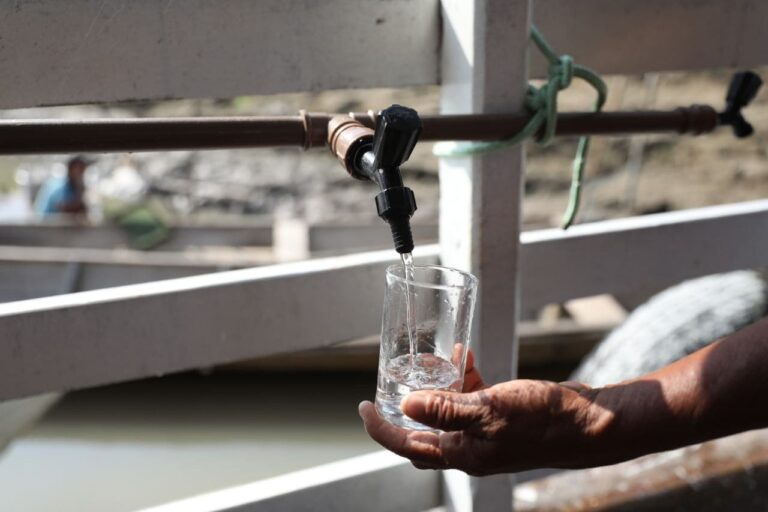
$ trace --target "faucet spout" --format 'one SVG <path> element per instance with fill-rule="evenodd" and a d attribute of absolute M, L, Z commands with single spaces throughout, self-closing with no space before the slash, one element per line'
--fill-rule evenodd
<path fill-rule="evenodd" d="M 333 118 L 329 125 L 329 142 L 332 150 L 339 158 L 351 176 L 357 179 L 372 181 L 378 185 L 380 191 L 375 198 L 378 215 L 390 225 L 395 250 L 400 254 L 412 252 L 414 246 L 410 223 L 410 219 L 417 208 L 413 191 L 404 185 L 400 167 L 409 157 L 418 140 L 422 127 L 421 121 L 415 110 L 398 105 L 393 105 L 379 113 L 375 132 L 348 117 Z"/>

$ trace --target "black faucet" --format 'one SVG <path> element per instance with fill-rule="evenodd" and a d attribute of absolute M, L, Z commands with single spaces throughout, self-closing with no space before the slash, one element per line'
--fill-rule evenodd
<path fill-rule="evenodd" d="M 378 215 L 390 224 L 395 249 L 399 253 L 410 253 L 414 246 L 409 220 L 417 208 L 413 191 L 404 185 L 400 167 L 409 157 L 418 140 L 422 127 L 421 120 L 415 110 L 398 105 L 393 105 L 379 113 L 374 132 L 349 118 L 334 118 L 329 125 L 329 140 L 332 150 L 340 159 L 351 176 L 358 179 L 372 181 L 377 184 L 380 190 L 375 199 Z"/>

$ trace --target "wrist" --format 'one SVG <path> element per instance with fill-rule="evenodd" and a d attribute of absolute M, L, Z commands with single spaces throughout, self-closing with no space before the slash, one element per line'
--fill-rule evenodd
<path fill-rule="evenodd" d="M 583 390 L 570 400 L 570 407 L 564 411 L 565 422 L 569 418 L 575 429 L 572 439 L 576 452 L 569 455 L 571 460 L 576 461 L 574 465 L 562 467 L 579 468 L 613 464 L 651 453 L 678 446 L 678 439 L 686 437 L 681 419 L 673 414 L 665 406 L 663 395 L 655 382 L 638 380 L 605 387 Z"/>
<path fill-rule="evenodd" d="M 600 397 L 603 389 L 593 389 L 575 382 L 565 382 L 559 384 L 547 383 L 547 406 L 543 409 L 546 419 L 543 424 L 541 447 L 537 454 L 547 460 L 543 467 L 554 467 L 566 469 L 575 469 L 606 464 L 606 454 L 613 454 L 613 449 L 609 445 L 616 420 L 615 411 L 602 405 Z"/>
<path fill-rule="evenodd" d="M 642 378 L 591 390 L 587 394 L 591 406 L 585 431 L 591 446 L 591 452 L 600 464 L 610 464 L 689 444 L 696 438 L 694 431 L 696 427 L 695 412 L 688 406 L 694 402 L 682 398 L 686 393 L 655 379 Z"/>
<path fill-rule="evenodd" d="M 616 451 L 622 447 L 618 430 L 621 412 L 618 406 L 621 402 L 618 394 L 605 388 L 589 388 L 578 391 L 569 401 L 569 405 L 564 414 L 565 421 L 570 421 L 574 428 L 573 443 L 578 448 L 577 467 L 588 467 L 597 465 L 606 464 L 625 459 Z"/>

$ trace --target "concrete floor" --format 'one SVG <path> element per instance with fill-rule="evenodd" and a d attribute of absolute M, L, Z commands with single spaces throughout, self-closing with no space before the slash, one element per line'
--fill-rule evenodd
<path fill-rule="evenodd" d="M 374 397 L 376 374 L 273 374 L 182 375 L 112 386 L 69 394 L 39 423 L 0 455 L 0 509 L 4 512 L 68 511 L 87 512 L 116 512 L 129 511 L 377 450 L 377 446 L 366 437 L 356 411 L 359 400 Z"/>

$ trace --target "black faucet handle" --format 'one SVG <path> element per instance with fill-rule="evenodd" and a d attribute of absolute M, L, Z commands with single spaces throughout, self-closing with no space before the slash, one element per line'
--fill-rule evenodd
<path fill-rule="evenodd" d="M 727 124 L 732 126 L 734 133 L 737 138 L 743 138 L 751 135 L 754 131 L 753 127 L 743 116 L 741 112 L 742 108 L 746 107 L 755 97 L 763 83 L 762 79 L 756 73 L 749 71 L 735 73 L 732 79 L 726 97 L 726 108 L 724 112 L 719 115 L 721 124 Z"/>
<path fill-rule="evenodd" d="M 380 112 L 377 120 L 373 143 L 374 161 L 375 168 L 379 169 L 396 168 L 408 160 L 417 142 L 422 129 L 422 122 L 417 112 L 413 109 L 398 105 L 393 105 Z"/>
<path fill-rule="evenodd" d="M 732 78 L 727 95 L 726 100 L 728 107 L 737 108 L 742 108 L 748 105 L 755 97 L 761 87 L 763 82 L 759 75 L 750 71 L 736 73 Z"/>

